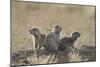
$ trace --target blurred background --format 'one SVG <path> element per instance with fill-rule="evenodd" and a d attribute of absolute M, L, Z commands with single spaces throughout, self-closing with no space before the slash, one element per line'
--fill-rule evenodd
<path fill-rule="evenodd" d="M 48 29 L 50 29 L 51 30 L 54 25 L 61 25 L 62 27 L 61 38 L 65 36 L 69 36 L 71 33 L 76 31 L 81 33 L 81 37 L 79 38 L 75 44 L 75 47 L 79 48 L 83 45 L 94 46 L 95 48 L 95 26 L 96 22 L 95 15 L 95 6 L 85 5 L 79 5 L 63 4 L 46 3 L 36 2 L 25 2 L 17 1 L 13 0 L 11 3 L 11 48 L 12 52 L 15 52 L 20 50 L 21 49 L 33 49 L 32 38 L 30 34 L 29 35 L 29 30 L 32 28 L 36 27 L 40 29 L 41 33 L 47 34 Z"/>

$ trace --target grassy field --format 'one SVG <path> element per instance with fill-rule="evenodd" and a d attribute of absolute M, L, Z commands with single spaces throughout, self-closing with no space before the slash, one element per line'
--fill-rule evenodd
<path fill-rule="evenodd" d="M 80 49 L 82 45 L 87 45 L 85 46 L 94 47 L 94 49 L 96 45 L 95 42 L 95 26 L 96 22 L 95 15 L 95 6 L 90 6 L 74 5 L 56 4 L 44 3 L 30 2 L 26 2 L 12 1 L 11 4 L 11 53 L 21 52 L 19 51 L 24 50 L 33 50 L 33 47 L 31 35 L 29 34 L 29 30 L 34 27 L 35 27 L 39 28 L 41 32 L 47 34 L 47 30 L 49 29 L 51 30 L 53 26 L 57 24 L 62 26 L 61 38 L 65 36 L 68 36 L 73 32 L 77 31 L 81 33 L 81 37 L 79 38 L 75 44 L 75 47 Z M 72 49 L 69 54 L 66 56 L 67 62 L 76 62 L 83 61 L 82 56 L 81 57 L 79 51 L 72 51 L 76 49 Z M 34 59 L 34 55 L 33 54 L 30 58 L 35 60 L 30 60 L 32 61 L 31 64 L 40 64 L 53 63 L 57 63 L 57 58 L 53 59 L 48 61 L 48 58 L 53 58 L 53 56 L 49 55 L 48 56 L 44 56 L 45 58 L 44 63 L 42 59 L 42 61 L 38 61 Z M 84 61 L 89 61 L 88 59 L 84 59 Z M 96 51 L 92 52 L 95 56 L 95 52 Z M 32 52 L 27 52 L 30 53 Z M 42 58 L 43 60 L 43 57 Z"/>

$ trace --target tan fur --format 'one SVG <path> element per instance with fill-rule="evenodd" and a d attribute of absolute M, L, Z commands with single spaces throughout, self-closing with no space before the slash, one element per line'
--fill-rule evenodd
<path fill-rule="evenodd" d="M 44 42 L 45 35 L 40 33 L 39 29 L 35 28 L 34 28 L 30 30 L 30 34 L 32 35 L 33 40 L 33 44 L 34 50 L 38 49 L 42 49 L 40 48 L 44 46 L 44 45 L 43 41 Z"/>

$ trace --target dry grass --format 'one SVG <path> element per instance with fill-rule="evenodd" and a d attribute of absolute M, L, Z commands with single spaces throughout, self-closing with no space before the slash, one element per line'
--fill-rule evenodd
<path fill-rule="evenodd" d="M 12 36 L 11 34 L 11 54 L 15 53 L 19 54 L 20 50 L 25 50 L 24 52 L 26 51 L 25 55 L 27 60 L 32 60 L 27 64 L 39 64 L 56 63 L 70 62 L 87 61 L 93 61 L 89 59 L 90 55 L 88 55 L 87 56 L 88 52 L 82 51 L 80 53 L 80 49 L 78 52 L 73 50 L 67 54 L 65 53 L 63 57 L 63 52 L 60 56 L 59 55 L 60 60 L 56 58 L 58 57 L 57 55 L 56 57 L 50 54 L 46 55 L 45 54 L 45 50 L 44 53 L 45 56 L 39 55 L 42 56 L 39 59 L 35 58 L 33 48 L 32 48 L 33 46 L 32 39 L 29 33 L 29 29 L 33 27 L 35 27 L 39 28 L 42 33 L 46 33 L 47 35 L 47 31 L 50 31 L 55 24 L 61 25 L 63 30 L 62 30 L 61 34 L 61 38 L 65 36 L 69 36 L 71 32 L 76 31 L 80 32 L 81 33 L 81 37 L 79 38 L 75 44 L 75 47 L 79 49 L 82 45 L 86 45 L 91 47 L 91 46 L 95 47 L 96 46 L 95 41 L 95 7 L 93 6 L 84 6 L 74 5 L 56 4 L 52 4 L 52 5 L 48 3 L 40 3 L 22 2 L 18 2 L 14 1 L 10 4 L 12 4 L 11 11 L 12 11 L 11 16 L 11 26 L 12 24 L 11 32 Z M 93 60 L 95 60 L 95 55 L 95 51 L 91 52 L 93 53 L 89 52 L 91 54 L 91 58 L 94 58 Z M 20 64 L 20 62 L 19 60 L 17 64 Z M 83 54 L 87 53 L 86 55 L 85 55 Z M 30 55 L 31 53 L 33 55 Z M 28 53 L 29 55 L 27 55 Z M 18 56 L 17 58 L 19 58 Z M 30 52 L 27 52 L 28 51 Z M 67 59 L 64 59 L 65 58 Z"/>
<path fill-rule="evenodd" d="M 11 59 L 12 63 L 11 64 L 12 66 L 17 65 L 17 66 L 22 65 L 26 65 L 41 64 L 47 64 L 62 63 L 77 62 L 82 62 L 91 61 L 95 61 L 96 59 L 95 50 L 91 50 L 87 51 L 85 50 L 81 50 L 74 48 L 75 49 L 71 49 L 69 50 L 64 52 L 60 52 L 57 54 L 50 53 L 44 49 L 39 50 L 38 49 L 35 53 L 34 50 L 21 50 L 18 52 L 11 54 Z"/>
<path fill-rule="evenodd" d="M 72 49 L 70 53 L 69 51 L 68 58 L 68 62 L 79 62 L 88 61 L 88 58 L 84 58 L 83 60 L 83 55 L 80 54 L 79 50 Z"/>
<path fill-rule="evenodd" d="M 12 64 L 13 65 L 30 65 L 34 63 L 35 64 L 47 64 L 56 63 L 57 62 L 57 58 L 55 58 L 55 54 L 50 53 L 45 51 L 46 50 L 39 50 L 35 52 L 33 51 L 35 50 L 21 50 L 18 52 L 14 53 L 13 52 L 11 56 Z"/>
<path fill-rule="evenodd" d="M 69 58 L 68 57 L 69 61 L 67 62 L 79 62 L 83 61 L 82 58 L 82 57 L 79 53 L 79 52 L 73 50 L 68 54 Z"/>

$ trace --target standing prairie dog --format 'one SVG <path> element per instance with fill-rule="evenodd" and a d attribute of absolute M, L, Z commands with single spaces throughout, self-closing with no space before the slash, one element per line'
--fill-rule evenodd
<path fill-rule="evenodd" d="M 34 50 L 39 49 L 43 46 L 44 46 L 44 45 L 43 41 L 44 43 L 45 34 L 41 34 L 38 28 L 33 28 L 29 30 L 29 31 L 32 36 L 33 40 Z"/>
<path fill-rule="evenodd" d="M 60 44 L 58 49 L 62 51 L 65 51 L 67 48 L 67 51 L 70 47 L 73 48 L 74 48 L 74 43 L 76 42 L 77 38 L 79 38 L 81 34 L 78 32 L 72 32 L 71 36 L 69 37 L 64 37 L 60 40 Z"/>
<path fill-rule="evenodd" d="M 45 47 L 48 51 L 53 52 L 57 52 L 58 50 L 58 48 L 60 40 L 60 33 L 62 29 L 61 26 L 57 25 L 55 27 L 54 25 L 52 32 L 49 33 L 46 37 L 44 41 Z"/>

